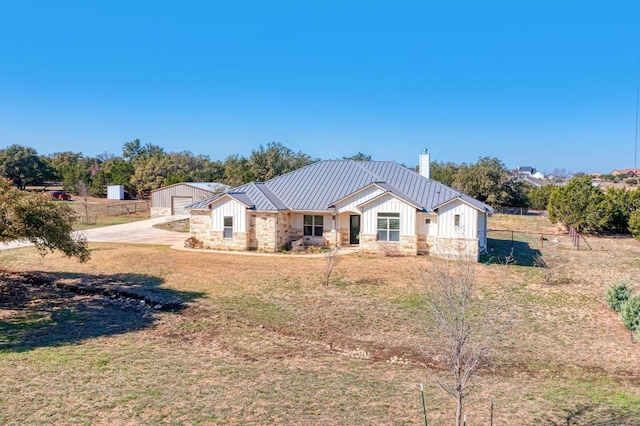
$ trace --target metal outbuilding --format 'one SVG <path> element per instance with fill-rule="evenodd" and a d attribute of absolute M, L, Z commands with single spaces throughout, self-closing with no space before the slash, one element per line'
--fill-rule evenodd
<path fill-rule="evenodd" d="M 185 208 L 191 204 L 211 197 L 229 189 L 228 185 L 214 182 L 183 182 L 152 190 L 151 193 L 151 217 L 181 215 L 188 215 L 188 211 Z"/>

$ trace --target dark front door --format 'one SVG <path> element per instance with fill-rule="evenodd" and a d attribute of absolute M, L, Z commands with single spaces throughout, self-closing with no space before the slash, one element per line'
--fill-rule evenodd
<path fill-rule="evenodd" d="M 350 215 L 350 244 L 359 244 L 360 224 L 360 216 L 358 215 Z"/>

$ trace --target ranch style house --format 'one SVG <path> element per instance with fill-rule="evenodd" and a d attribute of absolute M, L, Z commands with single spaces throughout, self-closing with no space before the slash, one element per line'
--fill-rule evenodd
<path fill-rule="evenodd" d="M 354 247 L 363 252 L 390 252 L 415 255 L 423 252 L 440 257 L 458 257 L 476 259 L 487 246 L 487 217 L 492 211 L 490 206 L 429 178 L 429 155 L 425 151 L 420 156 L 419 173 L 391 161 L 325 160 L 264 182 L 253 182 L 226 191 L 188 206 L 191 235 L 201 241 L 206 248 L 229 250 L 250 250 L 274 252 L 294 244 L 334 247 Z"/>

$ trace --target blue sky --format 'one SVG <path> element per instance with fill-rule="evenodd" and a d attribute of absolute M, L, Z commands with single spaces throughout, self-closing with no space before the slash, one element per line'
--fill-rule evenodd
<path fill-rule="evenodd" d="M 239 2 L 153 1 L 50 2 L 24 0 L 0 5 L 0 148 L 15 143 L 35 148 L 41 154 L 70 150 L 93 156 L 106 151 L 120 155 L 124 142 L 137 138 L 172 151 L 188 150 L 222 160 L 233 153 L 248 156 L 253 148 L 275 141 L 325 160 L 364 152 L 379 160 L 393 160 L 413 167 L 422 148 L 428 148 L 434 160 L 473 163 L 481 156 L 496 156 L 508 166 L 530 165 L 547 172 L 560 167 L 575 172 L 607 171 L 634 166 L 637 76 L 640 53 L 640 1 L 594 2 L 563 1 L 452 2 Z"/>

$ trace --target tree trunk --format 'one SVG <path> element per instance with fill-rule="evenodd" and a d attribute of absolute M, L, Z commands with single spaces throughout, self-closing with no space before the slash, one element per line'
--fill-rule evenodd
<path fill-rule="evenodd" d="M 456 419 L 456 426 L 461 426 L 462 416 L 462 395 L 459 393 L 457 396 L 457 400 Z"/>

